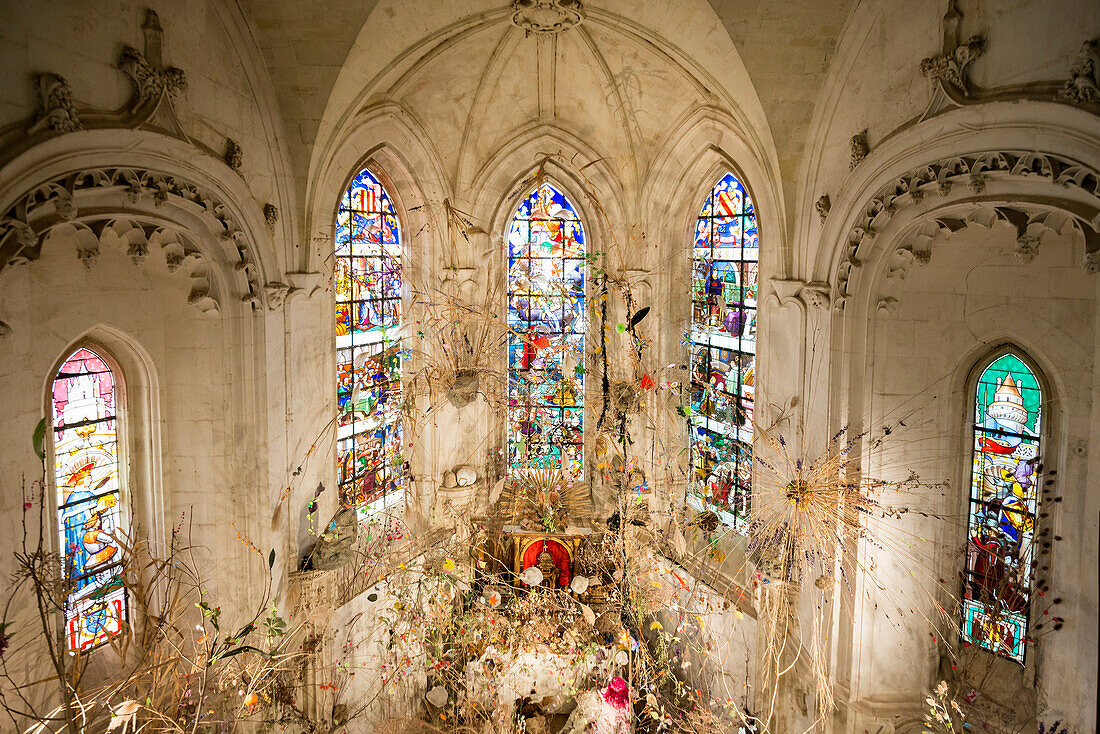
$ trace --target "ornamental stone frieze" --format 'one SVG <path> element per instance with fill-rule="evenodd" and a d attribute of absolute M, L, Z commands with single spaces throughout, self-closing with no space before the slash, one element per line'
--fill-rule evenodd
<path fill-rule="evenodd" d="M 229 294 L 217 292 L 213 271 L 217 269 L 238 293 L 238 300 L 260 306 L 265 296 L 261 274 L 248 246 L 248 239 L 229 206 L 211 191 L 177 175 L 131 167 L 107 167 L 74 171 L 35 186 L 19 198 L 0 216 L 0 274 L 12 265 L 38 260 L 43 247 L 69 234 L 75 239 L 77 256 L 86 267 L 93 267 L 98 261 L 101 243 L 117 243 L 135 265 L 144 265 L 151 250 L 162 253 L 168 273 L 186 269 L 193 279 L 187 301 L 210 316 L 221 311 L 221 299 Z"/>
<path fill-rule="evenodd" d="M 838 300 L 852 294 L 851 281 L 873 255 L 878 237 L 895 218 L 909 213 L 914 219 L 912 228 L 897 240 L 897 249 L 909 251 L 903 255 L 892 254 L 887 266 L 887 278 L 902 279 L 912 264 L 928 262 L 931 241 L 940 235 L 953 233 L 971 225 L 988 227 L 1001 220 L 1017 228 L 1016 257 L 1023 263 L 1033 258 L 1044 231 L 1079 231 L 1085 242 L 1085 254 L 1082 265 L 1088 273 L 1100 246 L 1100 171 L 1064 156 L 1039 151 L 995 150 L 953 156 L 923 164 L 889 181 L 864 203 L 847 231 L 845 251 L 834 275 Z M 1041 196 L 1029 197 L 1006 190 L 1027 188 L 1034 192 L 1036 183 L 1046 189 Z M 1000 190 L 991 192 L 994 183 Z"/>

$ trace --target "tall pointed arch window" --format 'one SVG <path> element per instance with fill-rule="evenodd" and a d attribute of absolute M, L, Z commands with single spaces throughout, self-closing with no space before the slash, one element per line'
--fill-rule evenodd
<path fill-rule="evenodd" d="M 507 234 L 508 258 L 508 434 L 510 470 L 538 467 L 560 468 L 568 478 L 583 479 L 584 374 L 586 245 L 584 231 L 574 206 L 556 186 L 543 182 L 521 203 L 513 217 Z"/>
<path fill-rule="evenodd" d="M 727 525 L 742 527 L 748 514 L 752 475 L 753 408 L 757 312 L 758 236 L 754 204 L 740 181 L 731 173 L 726 173 L 711 190 L 699 211 L 692 250 L 691 386 L 689 427 L 693 493 L 690 502 L 714 510 Z"/>
<path fill-rule="evenodd" d="M 124 559 L 120 539 L 123 517 L 123 504 L 119 434 L 119 386 L 111 369 L 100 354 L 84 346 L 71 353 L 61 366 L 51 385 L 52 455 L 58 519 L 59 549 L 63 560 L 69 591 L 64 608 L 67 646 L 71 653 L 92 649 L 121 632 L 128 615 L 128 600 L 122 577 Z"/>
<path fill-rule="evenodd" d="M 1038 376 L 1020 354 L 1011 351 L 995 358 L 980 374 L 973 397 L 972 458 L 965 571 L 962 635 L 964 640 L 1022 663 L 1026 652 L 1030 594 L 1030 576 L 1039 474 L 1044 398 Z"/>
<path fill-rule="evenodd" d="M 401 344 L 395 333 L 401 322 L 402 248 L 397 216 L 391 198 L 372 171 L 364 169 L 357 174 L 340 200 L 335 233 L 334 285 L 336 316 L 337 381 L 337 434 L 338 481 L 342 504 L 358 508 L 361 518 L 402 500 L 405 474 L 402 448 L 401 397 Z"/>

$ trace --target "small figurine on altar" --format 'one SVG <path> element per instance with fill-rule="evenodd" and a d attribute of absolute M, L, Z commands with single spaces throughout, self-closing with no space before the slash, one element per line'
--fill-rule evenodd
<path fill-rule="evenodd" d="M 577 697 L 577 707 L 570 716 L 562 730 L 562 734 L 630 734 L 631 713 L 629 687 L 623 678 L 615 675 L 603 692 L 594 689 L 584 692 Z"/>
<path fill-rule="evenodd" d="M 538 556 L 538 560 L 537 564 L 549 588 L 558 588 L 560 572 L 545 544 Z"/>

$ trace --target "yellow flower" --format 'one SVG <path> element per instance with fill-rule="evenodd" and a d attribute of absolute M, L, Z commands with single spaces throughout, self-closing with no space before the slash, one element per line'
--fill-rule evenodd
<path fill-rule="evenodd" d="M 653 630 L 659 630 L 663 629 L 663 627 L 659 621 L 653 621 L 650 625 L 650 629 Z"/>
<path fill-rule="evenodd" d="M 456 567 L 455 561 L 451 558 L 446 558 L 443 564 L 443 568 L 444 572 L 449 573 L 454 572 Z"/>

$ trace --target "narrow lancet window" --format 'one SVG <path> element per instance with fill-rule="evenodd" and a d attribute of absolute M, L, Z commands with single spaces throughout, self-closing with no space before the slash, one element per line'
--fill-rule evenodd
<path fill-rule="evenodd" d="M 508 456 L 510 470 L 533 468 L 560 468 L 567 479 L 584 479 L 584 374 L 586 245 L 583 227 L 575 209 L 563 193 L 549 183 L 541 183 L 520 205 L 511 222 L 507 236 L 508 268 Z"/>
<path fill-rule="evenodd" d="M 120 534 L 123 517 L 119 438 L 118 389 L 113 372 L 100 354 L 81 346 L 66 359 L 54 379 L 51 392 L 53 467 L 58 513 L 59 546 L 69 590 L 64 609 L 68 652 L 86 651 L 100 645 L 123 630 L 128 614 L 127 594 L 122 579 L 124 561 Z"/>
<path fill-rule="evenodd" d="M 338 417 L 336 430 L 339 489 L 343 505 L 358 508 L 362 518 L 401 501 L 403 494 L 405 473 L 402 447 L 401 396 L 401 344 L 396 334 L 402 318 L 402 247 L 397 217 L 391 198 L 376 176 L 370 170 L 362 170 L 353 180 L 340 201 L 335 234 L 335 285 Z"/>
<path fill-rule="evenodd" d="M 742 528 L 748 514 L 752 477 L 754 372 L 757 341 L 757 277 L 759 254 L 756 216 L 753 204 L 742 183 L 731 173 L 726 173 L 709 193 L 698 216 L 692 251 L 691 385 L 689 421 L 693 503 L 714 510 L 726 524 Z"/>
<path fill-rule="evenodd" d="M 972 453 L 962 630 L 963 640 L 1022 663 L 1025 655 L 1029 613 L 1031 565 L 1041 450 L 1043 395 L 1037 375 L 1020 356 L 1011 351 L 993 360 L 981 373 L 974 392 Z"/>

